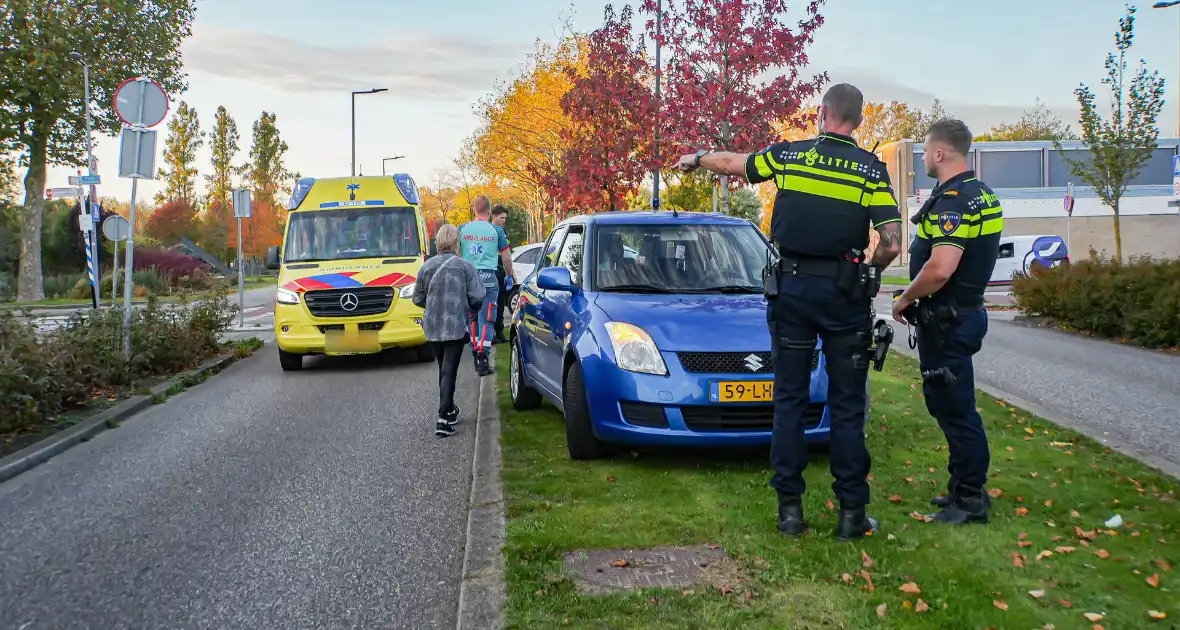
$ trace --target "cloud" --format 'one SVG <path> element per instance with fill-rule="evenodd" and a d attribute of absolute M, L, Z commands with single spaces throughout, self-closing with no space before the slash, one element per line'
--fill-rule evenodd
<path fill-rule="evenodd" d="M 207 28 L 196 33 L 185 44 L 183 50 L 186 70 L 222 77 L 247 80 L 284 92 L 305 94 L 345 92 L 373 87 L 387 87 L 392 94 L 435 100 L 470 100 L 472 93 L 485 91 L 493 78 L 505 76 L 522 58 L 528 49 L 518 44 L 474 41 L 441 34 L 402 33 L 386 42 L 327 45 L 246 30 Z"/>

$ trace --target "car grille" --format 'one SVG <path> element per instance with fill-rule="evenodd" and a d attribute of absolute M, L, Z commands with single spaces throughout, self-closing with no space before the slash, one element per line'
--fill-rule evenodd
<path fill-rule="evenodd" d="M 392 303 L 395 289 L 388 287 L 362 287 L 364 288 L 333 289 L 309 291 L 304 294 L 304 300 L 311 315 L 317 317 L 349 317 L 381 314 L 388 311 Z M 344 309 L 341 304 L 342 298 L 348 294 L 355 296 L 358 305 L 351 311 Z"/>
<path fill-rule="evenodd" d="M 382 321 L 376 322 L 368 322 L 357 324 L 358 330 L 365 331 L 378 331 L 382 329 L 386 322 Z M 318 325 L 317 327 L 321 333 L 325 333 L 329 331 L 342 331 L 346 328 L 344 324 L 328 324 L 326 325 Z"/>
<path fill-rule="evenodd" d="M 773 428 L 773 405 L 735 407 L 719 406 L 682 406 L 681 411 L 686 426 L 690 431 L 713 433 L 722 432 L 767 431 Z M 811 429 L 818 425 L 821 420 L 825 405 L 821 403 L 811 403 L 804 410 L 804 421 L 805 429 Z"/>
<path fill-rule="evenodd" d="M 668 427 L 664 406 L 655 404 L 630 402 L 621 402 L 620 405 L 623 418 L 628 424 L 639 426 L 662 428 Z"/>
<path fill-rule="evenodd" d="M 679 352 L 678 356 L 684 370 L 690 373 L 748 373 L 769 374 L 774 372 L 770 352 Z M 818 367 L 820 351 L 816 350 L 812 355 L 810 369 L 814 371 Z M 757 357 L 757 361 L 752 360 L 751 357 Z"/>

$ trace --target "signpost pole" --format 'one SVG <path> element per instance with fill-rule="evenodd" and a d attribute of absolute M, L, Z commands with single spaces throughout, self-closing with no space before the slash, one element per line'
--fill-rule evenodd
<path fill-rule="evenodd" d="M 1067 230 L 1066 241 L 1067 251 L 1072 253 L 1071 242 L 1071 223 L 1072 211 L 1074 203 L 1074 192 L 1072 182 L 1067 182 L 1067 192 L 1065 204 L 1065 208 L 1067 212 Z"/>
<path fill-rule="evenodd" d="M 142 138 L 142 133 L 137 133 L 135 158 L 137 165 L 136 172 L 132 173 L 132 184 L 129 211 L 130 233 L 127 241 L 124 286 L 123 349 L 123 360 L 129 360 L 131 353 L 131 323 L 132 317 L 134 241 L 134 231 L 136 212 L 137 183 L 139 178 L 138 167 Z M 137 122 L 142 124 L 143 106 L 146 89 L 146 81 L 140 81 L 139 98 L 139 116 Z"/>
<path fill-rule="evenodd" d="M 98 309 L 100 305 L 98 283 L 96 279 L 96 266 L 94 258 L 95 250 L 93 243 L 98 240 L 92 230 L 83 231 L 86 248 L 87 268 L 88 278 L 92 287 L 92 309 Z M 84 207 L 81 212 L 86 213 Z"/>
<path fill-rule="evenodd" d="M 242 251 L 242 219 L 240 216 L 236 218 L 237 224 L 237 256 L 239 300 L 239 328 L 244 327 L 244 279 L 242 266 L 244 258 Z"/>
<path fill-rule="evenodd" d="M 118 277 L 119 243 L 116 239 L 114 242 L 114 252 L 112 276 L 112 308 L 118 305 Z"/>

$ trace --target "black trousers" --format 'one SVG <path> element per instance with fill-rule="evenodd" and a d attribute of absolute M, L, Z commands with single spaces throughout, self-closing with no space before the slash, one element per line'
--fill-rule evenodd
<path fill-rule="evenodd" d="M 494 322 L 494 329 L 497 336 L 502 336 L 503 330 L 503 312 L 508 303 L 507 300 L 507 291 L 505 287 L 506 272 L 502 269 L 497 269 L 497 278 L 499 285 L 499 294 Z"/>
<path fill-rule="evenodd" d="M 871 464 L 864 433 L 867 412 L 868 338 L 872 322 L 868 300 L 853 302 L 837 290 L 834 279 L 800 275 L 785 275 L 780 279 L 779 294 L 768 307 L 768 318 L 772 335 L 772 359 L 775 373 L 774 416 L 771 450 L 772 486 L 782 494 L 801 495 L 806 491 L 803 472 L 809 462 L 805 435 L 805 413 L 810 403 L 811 363 L 817 344 L 821 339 L 828 381 L 827 402 L 830 414 L 830 470 L 834 480 L 832 488 L 838 500 L 862 506 L 869 502 L 870 494 L 867 478 Z"/>
<path fill-rule="evenodd" d="M 455 340 L 440 342 L 431 342 L 433 353 L 439 368 L 439 388 L 440 402 L 438 413 L 440 417 L 452 413 L 455 408 L 454 397 L 458 367 L 468 339 Z"/>
<path fill-rule="evenodd" d="M 938 346 L 932 336 L 919 327 L 917 333 L 917 347 L 922 371 L 927 371 L 947 367 L 957 378 L 953 385 L 923 383 L 923 397 L 928 411 L 937 421 L 947 440 L 949 453 L 948 468 L 949 477 L 948 490 L 951 494 L 965 494 L 980 495 L 988 479 L 990 452 L 987 435 L 980 415 L 976 408 L 973 356 L 980 351 L 988 326 L 987 314 L 983 308 L 974 308 L 961 313 L 956 321 L 952 322 L 944 345 Z"/>

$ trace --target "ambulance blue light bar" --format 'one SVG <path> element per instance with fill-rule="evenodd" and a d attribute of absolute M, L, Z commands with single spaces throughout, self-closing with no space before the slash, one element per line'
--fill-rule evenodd
<path fill-rule="evenodd" d="M 288 202 L 288 210 L 294 210 L 298 208 L 304 200 L 315 182 L 315 178 L 306 177 L 298 180 L 293 189 Z"/>
<path fill-rule="evenodd" d="M 408 202 L 416 205 L 420 203 L 418 189 L 413 179 L 407 173 L 398 173 L 393 176 L 400 191 Z"/>

